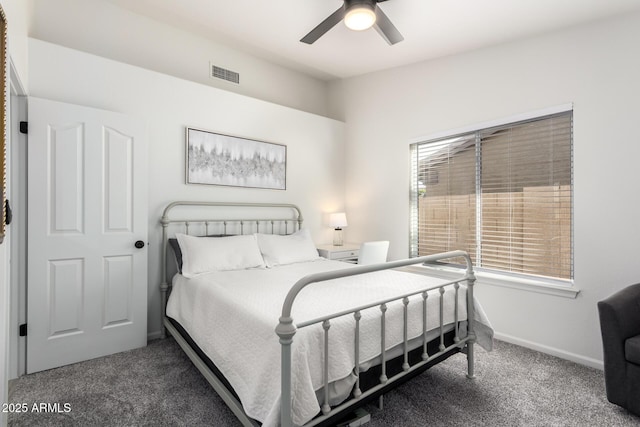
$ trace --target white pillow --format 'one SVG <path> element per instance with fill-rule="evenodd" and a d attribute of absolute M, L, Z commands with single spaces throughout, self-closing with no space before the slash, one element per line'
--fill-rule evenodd
<path fill-rule="evenodd" d="M 196 237 L 177 233 L 176 237 L 182 253 L 182 275 L 188 278 L 204 273 L 214 271 L 237 270 L 258 267 L 266 267 L 254 235 L 243 235 L 224 237 Z"/>
<path fill-rule="evenodd" d="M 318 259 L 319 255 L 308 229 L 302 229 L 291 235 L 278 235 L 256 234 L 259 247 L 267 267 L 294 263 L 298 262 L 311 261 Z"/>

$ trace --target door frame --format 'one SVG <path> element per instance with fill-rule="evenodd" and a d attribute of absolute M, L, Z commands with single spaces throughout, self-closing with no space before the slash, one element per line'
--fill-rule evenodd
<path fill-rule="evenodd" d="M 20 133 L 20 121 L 27 121 L 27 94 L 13 62 L 10 57 L 9 62 L 9 94 L 8 101 L 10 142 L 11 146 L 10 171 L 10 200 L 13 213 L 12 232 L 13 236 L 10 249 L 10 288 L 8 364 L 8 379 L 14 379 L 26 373 L 26 337 L 19 337 L 19 325 L 26 322 L 26 298 L 27 250 L 26 205 L 27 195 L 26 191 L 27 139 L 27 135 Z"/>

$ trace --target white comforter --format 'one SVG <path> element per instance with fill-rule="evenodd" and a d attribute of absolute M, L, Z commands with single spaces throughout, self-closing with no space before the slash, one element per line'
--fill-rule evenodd
<path fill-rule="evenodd" d="M 268 269 L 216 272 L 189 279 L 177 275 L 167 306 L 167 315 L 178 321 L 224 374 L 240 398 L 246 413 L 266 426 L 278 425 L 280 398 L 280 345 L 275 330 L 286 294 L 297 280 L 311 273 L 349 268 L 349 264 L 321 259 L 317 261 L 294 264 Z M 293 306 L 292 315 L 295 323 L 433 285 L 443 284 L 443 280 L 415 274 L 389 270 L 314 284 L 301 291 Z M 298 330 L 294 337 L 292 361 L 293 419 L 298 426 L 312 419 L 320 410 L 315 391 L 322 387 L 323 333 L 320 324 Z M 349 376 L 354 367 L 353 315 L 331 320 L 329 381 L 333 382 Z M 361 361 L 365 362 L 380 356 L 380 311 L 377 307 L 362 312 L 360 348 Z M 387 312 L 386 345 L 390 349 L 403 341 L 402 303 L 389 304 Z M 422 314 L 421 297 L 416 297 L 409 304 L 409 340 L 422 334 Z M 476 311 L 478 343 L 489 350 L 491 346 L 492 330 L 481 308 L 475 303 Z M 436 328 L 439 323 L 438 295 L 436 291 L 428 297 L 428 328 Z M 452 290 L 445 293 L 445 324 L 453 322 L 454 295 Z M 459 320 L 466 320 L 465 287 L 460 287 Z"/>

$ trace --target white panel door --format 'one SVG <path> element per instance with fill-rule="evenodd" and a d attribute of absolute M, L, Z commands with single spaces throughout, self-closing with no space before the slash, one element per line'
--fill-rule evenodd
<path fill-rule="evenodd" d="M 30 97 L 28 107 L 29 122 L 28 145 L 28 253 L 27 372 L 31 373 L 146 345 L 147 323 L 147 166 L 145 126 L 127 115 Z"/>

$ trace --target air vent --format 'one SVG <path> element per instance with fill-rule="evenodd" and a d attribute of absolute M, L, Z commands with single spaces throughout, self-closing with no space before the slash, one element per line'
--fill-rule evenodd
<path fill-rule="evenodd" d="M 211 64 L 210 69 L 210 77 L 222 79 L 228 81 L 239 84 L 239 73 L 220 67 Z"/>

